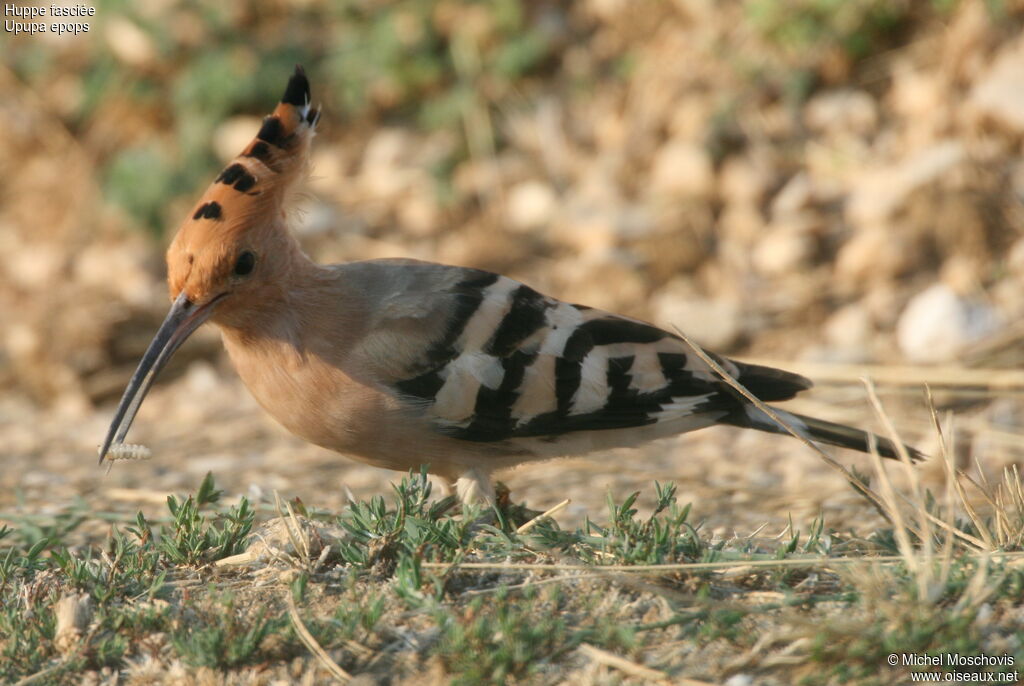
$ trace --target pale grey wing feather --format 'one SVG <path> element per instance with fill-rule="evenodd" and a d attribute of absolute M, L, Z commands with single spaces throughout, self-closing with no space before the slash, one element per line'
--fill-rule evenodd
<path fill-rule="evenodd" d="M 649 324 L 549 298 L 514 280 L 478 270 L 407 261 L 377 261 L 361 264 L 366 291 L 378 290 L 365 350 L 373 350 L 379 377 L 395 394 L 424 409 L 439 431 L 468 441 L 498 441 L 516 437 L 549 436 L 576 431 L 624 428 L 710 412 L 721 415 L 737 406 L 733 397 L 696 357 L 685 354 L 680 339 Z M 732 361 L 722 361 L 730 372 L 739 373 Z"/>

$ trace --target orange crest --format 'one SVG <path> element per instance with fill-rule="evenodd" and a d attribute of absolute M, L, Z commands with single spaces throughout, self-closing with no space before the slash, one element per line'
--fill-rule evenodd
<path fill-rule="evenodd" d="M 207 283 L 218 279 L 238 252 L 237 245 L 248 240 L 259 240 L 253 234 L 278 227 L 284 230 L 281 220 L 288 189 L 306 173 L 310 146 L 320 114 L 319 109 L 311 107 L 309 82 L 301 66 L 296 66 L 279 103 L 271 114 L 265 118 L 257 135 L 246 147 L 219 175 L 204 194 L 189 217 L 180 228 L 167 253 L 169 286 L 172 298 L 188 286 L 190 299 L 202 299 Z"/>

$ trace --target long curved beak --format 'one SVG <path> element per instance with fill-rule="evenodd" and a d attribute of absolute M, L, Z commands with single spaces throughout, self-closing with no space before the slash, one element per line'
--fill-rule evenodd
<path fill-rule="evenodd" d="M 102 463 L 112 444 L 122 443 L 142 402 L 156 377 L 179 347 L 213 312 L 214 307 L 223 296 L 218 296 L 200 307 L 188 300 L 184 290 L 174 301 L 166 317 L 146 351 L 123 394 L 115 415 L 99 453 L 99 462 Z"/>

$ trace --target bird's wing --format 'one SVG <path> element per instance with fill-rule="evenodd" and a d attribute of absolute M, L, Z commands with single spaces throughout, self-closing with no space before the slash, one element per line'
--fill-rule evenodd
<path fill-rule="evenodd" d="M 573 432 L 634 427 L 709 413 L 725 415 L 739 407 L 735 396 L 677 336 L 644 322 L 556 300 L 514 280 L 485 271 L 405 261 L 391 268 L 402 271 L 401 285 L 378 298 L 371 335 L 385 387 L 405 401 L 420 406 L 438 431 L 463 440 L 486 442 L 525 437 L 547 437 Z M 785 399 L 810 385 L 803 377 L 767 369 L 775 376 L 745 375 L 762 382 L 758 394 L 769 400 Z M 762 369 L 716 357 L 728 372 L 742 381 L 747 370 Z"/>

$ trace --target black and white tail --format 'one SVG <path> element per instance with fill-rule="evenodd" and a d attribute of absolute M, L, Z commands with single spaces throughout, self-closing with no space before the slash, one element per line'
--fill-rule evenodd
<path fill-rule="evenodd" d="M 867 453 L 871 452 L 872 441 L 879 455 L 891 459 L 900 459 L 897 446 L 891 440 L 872 433 L 834 422 L 790 412 L 773 407 L 772 409 L 781 420 L 792 427 L 795 431 L 814 441 Z M 743 409 L 743 415 L 734 417 L 728 423 L 772 433 L 789 435 L 788 431 L 774 420 L 755 406 L 747 404 Z M 913 462 L 925 459 L 924 454 L 912 447 L 904 445 L 908 455 Z"/>

